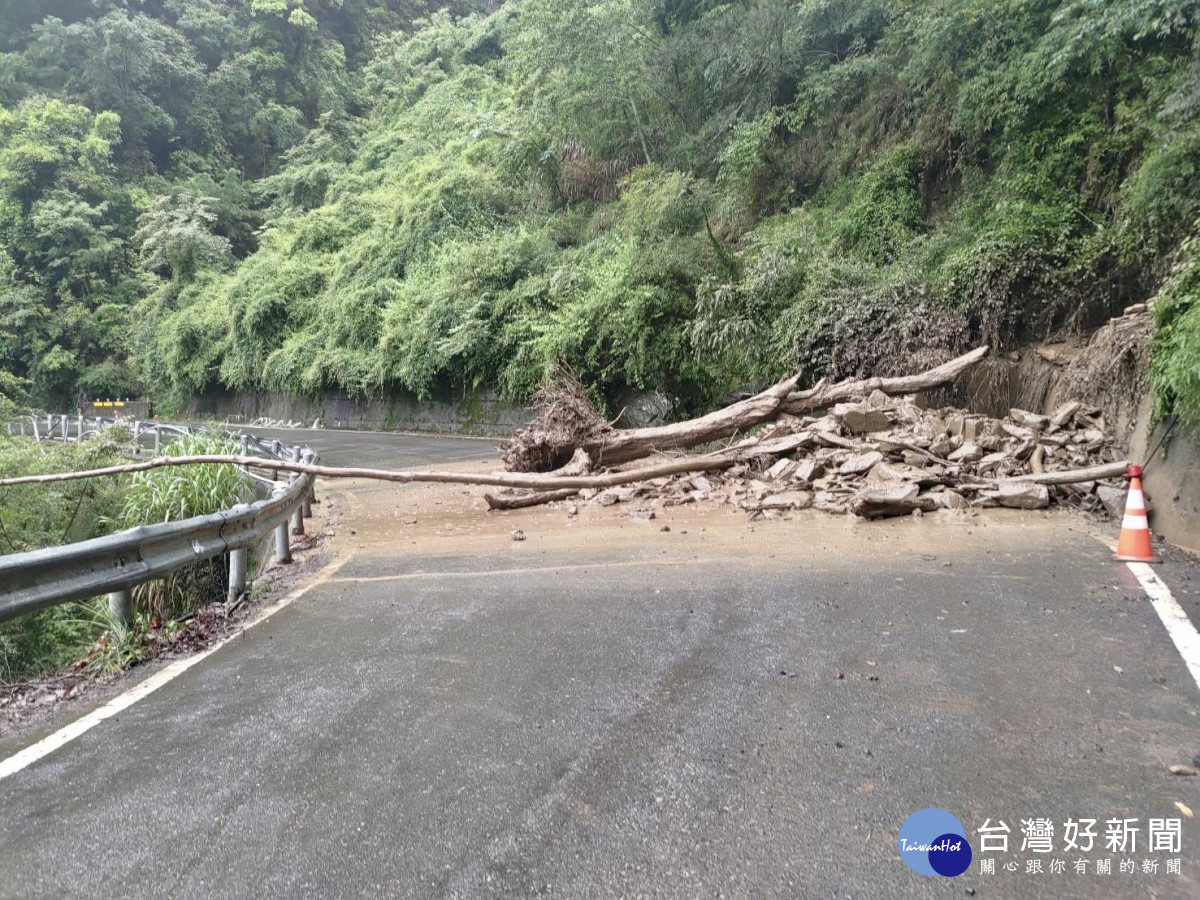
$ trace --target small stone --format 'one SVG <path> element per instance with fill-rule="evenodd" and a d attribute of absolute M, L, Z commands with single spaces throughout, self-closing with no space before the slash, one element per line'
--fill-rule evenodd
<path fill-rule="evenodd" d="M 980 459 L 978 463 L 978 467 L 979 471 L 984 472 L 994 469 L 1002 463 L 1010 458 L 1006 452 L 1001 451 L 987 454 Z"/>
<path fill-rule="evenodd" d="M 1015 422 L 1020 425 L 1035 431 L 1042 431 L 1049 427 L 1051 421 L 1050 417 L 1017 408 L 1013 408 L 1009 410 L 1009 417 Z"/>
<path fill-rule="evenodd" d="M 768 496 L 762 499 L 759 505 L 759 509 L 806 509 L 812 506 L 813 498 L 809 492 L 797 490 L 784 492 Z"/>
<path fill-rule="evenodd" d="M 866 404 L 869 408 L 878 410 L 887 408 L 891 402 L 891 398 L 881 390 L 876 389 L 871 392 L 866 401 Z"/>
<path fill-rule="evenodd" d="M 952 462 L 970 462 L 978 460 L 983 456 L 982 450 L 975 443 L 967 442 L 947 455 L 946 459 Z"/>
<path fill-rule="evenodd" d="M 520 542 L 526 540 L 526 535 L 521 529 L 517 529 L 511 532 L 511 539 L 516 542 Z"/>
<path fill-rule="evenodd" d="M 866 480 L 871 483 L 901 482 L 906 480 L 907 473 L 906 469 L 897 464 L 890 463 L 886 461 L 880 461 L 870 469 L 866 476 Z"/>
<path fill-rule="evenodd" d="M 784 458 L 779 460 L 768 469 L 766 473 L 767 477 L 774 480 L 784 480 L 794 471 L 798 464 L 792 460 Z"/>
<path fill-rule="evenodd" d="M 796 467 L 791 474 L 791 479 L 795 482 L 799 482 L 810 484 L 815 480 L 824 476 L 825 472 L 825 466 L 813 459 L 807 459 L 797 462 Z"/>
<path fill-rule="evenodd" d="M 883 454 L 877 451 L 868 451 L 868 452 L 852 456 L 841 465 L 838 470 L 840 474 L 849 474 L 853 475 L 866 473 L 883 460 Z"/>
<path fill-rule="evenodd" d="M 938 502 L 941 507 L 948 509 L 966 509 L 969 505 L 968 501 L 959 493 L 953 490 L 947 489 L 937 494 Z"/>
<path fill-rule="evenodd" d="M 1127 494 L 1125 489 L 1098 482 L 1095 486 L 1095 493 L 1111 517 L 1118 518 L 1123 515 Z"/>

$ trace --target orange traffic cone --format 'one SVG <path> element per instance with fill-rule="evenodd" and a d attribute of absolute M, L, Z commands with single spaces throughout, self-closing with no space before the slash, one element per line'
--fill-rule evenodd
<path fill-rule="evenodd" d="M 1151 545 L 1151 540 L 1141 481 L 1142 469 L 1138 466 L 1130 466 L 1126 472 L 1131 482 L 1115 559 L 1122 561 L 1156 562 Z"/>

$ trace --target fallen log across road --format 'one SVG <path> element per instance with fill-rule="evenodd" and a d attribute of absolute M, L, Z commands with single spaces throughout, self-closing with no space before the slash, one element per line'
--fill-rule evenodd
<path fill-rule="evenodd" d="M 637 468 L 594 475 L 561 475 L 526 473 L 464 473 L 437 471 L 397 471 L 363 468 L 343 468 L 280 460 L 264 461 L 262 457 L 233 455 L 206 455 L 161 457 L 141 462 L 75 472 L 55 473 L 0 479 L 0 487 L 28 484 L 40 484 L 136 473 L 164 467 L 209 464 L 248 466 L 334 478 L 357 478 L 403 483 L 448 483 L 541 490 L 606 488 L 669 475 L 723 468 L 758 457 L 788 453 L 812 439 L 806 434 L 768 440 L 750 439 L 727 449 L 699 456 L 674 458 Z"/>

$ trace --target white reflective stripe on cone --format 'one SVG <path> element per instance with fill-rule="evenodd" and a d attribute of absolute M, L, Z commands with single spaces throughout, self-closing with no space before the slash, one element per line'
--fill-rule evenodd
<path fill-rule="evenodd" d="M 1144 513 L 1140 514 L 1127 514 L 1123 516 L 1122 529 L 1148 530 L 1148 518 Z"/>
<path fill-rule="evenodd" d="M 1146 508 L 1142 489 L 1131 489 L 1128 494 L 1126 508 L 1143 510 Z"/>

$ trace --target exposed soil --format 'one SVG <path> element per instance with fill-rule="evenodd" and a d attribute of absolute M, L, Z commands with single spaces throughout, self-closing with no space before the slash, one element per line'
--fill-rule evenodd
<path fill-rule="evenodd" d="M 346 524 L 332 540 L 337 555 L 390 552 L 399 554 L 472 556 L 510 552 L 526 557 L 571 550 L 585 540 L 589 547 L 643 553 L 649 544 L 674 553 L 745 552 L 751 546 L 755 555 L 794 554 L 809 558 L 850 553 L 949 558 L 987 543 L 990 528 L 1060 529 L 1064 526 L 1090 531 L 1099 523 L 1066 508 L 1032 511 L 1005 509 L 942 510 L 922 517 L 869 521 L 848 515 L 834 517 L 816 510 L 779 511 L 766 518 L 726 503 L 702 502 L 671 506 L 663 498 L 633 499 L 608 506 L 567 501 L 519 510 L 489 511 L 481 489 L 439 484 L 396 485 L 377 482 L 345 480 L 333 487 L 344 506 Z M 475 462 L 442 467 L 449 471 L 488 472 L 497 465 Z M 513 531 L 522 531 L 525 540 L 514 540 Z"/>

